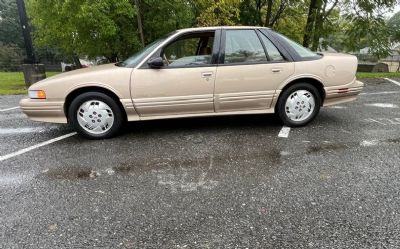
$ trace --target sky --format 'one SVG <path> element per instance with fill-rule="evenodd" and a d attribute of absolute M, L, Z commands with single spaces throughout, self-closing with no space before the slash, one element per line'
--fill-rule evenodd
<path fill-rule="evenodd" d="M 388 17 L 390 17 L 394 15 L 396 13 L 400 11 L 400 4 L 396 6 L 392 11 L 387 14 Z"/>

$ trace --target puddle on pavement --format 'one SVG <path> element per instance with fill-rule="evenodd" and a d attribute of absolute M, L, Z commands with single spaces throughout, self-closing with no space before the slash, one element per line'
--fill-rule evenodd
<path fill-rule="evenodd" d="M 329 151 L 333 151 L 350 149 L 350 148 L 358 146 L 367 147 L 377 146 L 381 144 L 385 144 L 400 143 L 400 138 L 388 138 L 390 139 L 378 140 L 364 140 L 359 143 L 346 143 L 348 144 L 332 143 L 324 144 L 312 146 L 307 149 L 307 153 L 310 154 Z"/>
<path fill-rule="evenodd" d="M 344 144 L 336 144 L 331 143 L 333 144 L 324 144 L 311 146 L 307 149 L 307 153 L 309 154 L 322 152 L 325 151 L 329 151 L 344 150 L 349 148 L 350 147 Z"/>
<path fill-rule="evenodd" d="M 400 138 L 391 138 L 393 139 L 389 139 L 385 140 L 385 142 L 390 143 L 400 143 Z"/>
<path fill-rule="evenodd" d="M 44 172 L 37 177 L 40 178 L 42 177 L 55 180 L 66 180 L 85 179 L 92 179 L 97 177 L 98 173 L 94 170 L 87 168 L 88 169 L 70 168 L 68 169 L 51 169 L 47 171 Z"/>
<path fill-rule="evenodd" d="M 209 157 L 205 158 L 191 159 L 155 159 L 147 163 L 143 162 L 125 162 L 121 163 L 117 166 L 112 167 L 112 171 L 118 174 L 124 175 L 131 174 L 136 171 L 140 171 L 144 169 L 149 169 L 153 170 L 169 168 L 171 169 L 184 168 L 186 169 L 191 168 L 206 168 L 210 167 L 210 164 L 219 167 L 218 170 L 222 170 L 221 166 L 239 163 L 239 167 L 247 167 L 251 164 L 255 166 L 264 163 L 262 167 L 265 168 L 273 168 L 281 164 L 282 157 L 289 156 L 290 154 L 282 152 L 278 150 L 272 150 L 270 151 L 261 151 L 251 152 L 245 155 L 226 155 Z M 264 165 L 267 164 L 267 167 Z"/>

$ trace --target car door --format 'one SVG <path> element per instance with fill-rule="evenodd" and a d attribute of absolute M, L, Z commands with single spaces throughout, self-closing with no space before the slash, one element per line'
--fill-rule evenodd
<path fill-rule="evenodd" d="M 252 29 L 227 29 L 222 32 L 221 50 L 220 63 L 217 70 L 217 74 L 215 84 L 215 112 L 221 112 L 255 110 L 266 110 L 270 108 L 278 86 L 291 75 L 294 73 L 294 63 L 288 61 L 270 40 L 262 33 Z"/>
<path fill-rule="evenodd" d="M 211 30 L 188 33 L 179 35 L 170 42 L 161 48 L 153 57 L 162 57 L 164 63 L 163 67 L 157 69 L 151 68 L 146 65 L 140 68 L 134 70 L 131 82 L 131 93 L 135 107 L 141 117 L 161 115 L 162 116 L 207 113 L 213 113 L 214 109 L 213 96 L 216 71 L 216 65 L 218 57 L 219 35 L 216 39 L 216 33 L 221 31 Z"/>

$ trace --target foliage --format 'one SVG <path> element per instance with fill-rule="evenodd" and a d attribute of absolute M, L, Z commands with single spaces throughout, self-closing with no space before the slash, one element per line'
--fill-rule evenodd
<path fill-rule="evenodd" d="M 151 0 L 142 0 L 141 5 L 145 43 L 149 43 L 160 37 L 177 29 L 192 27 L 195 23 L 195 18 L 194 14 L 192 10 L 193 6 L 187 1 L 181 0 L 171 0 L 167 1 Z"/>
<path fill-rule="evenodd" d="M 68 54 L 84 54 L 90 57 L 105 56 L 108 60 L 113 61 L 120 57 L 126 57 L 134 51 L 140 44 L 137 35 L 135 19 L 135 10 L 129 0 L 111 0 L 103 1 L 81 0 L 28 0 L 28 10 L 35 28 L 34 38 L 37 46 L 45 46 L 58 47 L 64 50 Z"/>
<path fill-rule="evenodd" d="M 396 4 L 397 0 L 198 0 L 194 1 L 180 0 L 160 1 L 156 0 L 27 0 L 29 13 L 34 27 L 34 38 L 35 44 L 41 47 L 50 47 L 58 49 L 71 56 L 105 57 L 110 61 L 122 60 L 140 49 L 146 44 L 165 34 L 177 29 L 196 26 L 237 25 L 248 25 L 269 26 L 295 40 L 315 50 L 320 49 L 329 45 L 340 51 L 348 51 L 353 52 L 368 46 L 375 55 L 381 57 L 386 55 L 390 44 L 387 38 L 398 39 L 399 24 L 400 14 L 392 18 L 386 26 L 384 18 L 384 14 Z M 0 0 L 0 4 L 6 2 L 15 0 Z"/>
<path fill-rule="evenodd" d="M 20 65 L 23 59 L 22 57 L 22 53 L 21 48 L 17 47 L 17 46 L 12 44 L 10 45 L 4 45 L 0 43 L 0 71 L 17 71 L 20 69 Z"/>
<path fill-rule="evenodd" d="M 240 13 L 241 23 L 248 25 L 252 25 L 265 26 L 269 27 L 274 28 L 278 22 L 288 9 L 296 6 L 303 5 L 303 1 L 285 0 L 276 0 L 278 1 L 270 0 L 243 0 L 240 4 Z"/>
<path fill-rule="evenodd" d="M 390 32 L 392 41 L 400 41 L 400 12 L 398 12 L 390 18 L 387 23 L 387 26 Z"/>
<path fill-rule="evenodd" d="M 380 58 L 385 57 L 389 54 L 391 45 L 389 38 L 390 36 L 390 31 L 385 22 L 385 18 L 384 14 L 397 4 L 397 0 L 345 0 L 343 6 L 344 7 L 343 15 L 347 23 L 345 33 L 347 40 L 345 47 L 349 50 L 355 51 L 368 46 L 372 54 Z"/>
<path fill-rule="evenodd" d="M 304 28 L 306 24 L 307 16 L 305 13 L 307 12 L 307 6 L 301 1 L 293 1 L 287 8 L 275 25 L 274 28 L 281 33 L 294 40 L 299 43 L 303 43 Z"/>
<path fill-rule="evenodd" d="M 231 25 L 235 25 L 238 23 L 240 10 L 239 9 L 239 0 L 198 0 L 197 7 L 203 10 L 197 19 L 199 26 L 210 26 Z"/>
<path fill-rule="evenodd" d="M 386 25 L 384 20 L 380 18 L 371 18 L 364 16 L 353 16 L 351 19 L 347 18 L 350 24 L 345 31 L 347 40 L 344 44 L 348 51 L 356 51 L 362 48 L 366 47 L 370 47 L 370 53 L 380 58 L 385 57 L 389 54 L 391 47 L 391 43 L 389 39 L 390 33 Z"/>
<path fill-rule="evenodd" d="M 20 47 L 24 46 L 23 45 L 22 32 L 20 28 L 20 24 L 16 2 L 15 0 L 0 0 L 0 42 L 6 45 L 14 44 Z"/>
<path fill-rule="evenodd" d="M 133 0 L 107 0 L 103 1 L 83 0 L 29 0 L 28 9 L 34 25 L 36 29 L 34 33 L 35 37 L 35 43 L 39 46 L 48 46 L 59 47 L 69 54 L 86 55 L 90 57 L 105 56 L 110 62 L 123 59 L 142 48 L 138 28 L 137 9 L 141 11 L 140 16 L 143 20 L 144 42 L 148 43 L 165 34 L 179 28 L 192 26 L 194 18 L 187 1 L 179 0 L 162 1 L 154 0 L 137 1 L 141 8 L 136 8 Z M 50 10 L 47 6 L 53 6 Z"/>

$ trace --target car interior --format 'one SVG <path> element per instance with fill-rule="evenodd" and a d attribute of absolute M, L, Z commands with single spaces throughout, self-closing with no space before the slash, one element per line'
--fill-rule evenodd
<path fill-rule="evenodd" d="M 214 32 L 207 32 L 203 33 L 196 33 L 183 36 L 169 44 L 165 48 L 162 53 L 162 57 L 166 66 L 181 66 L 202 65 L 211 64 L 212 54 L 214 39 Z"/>

